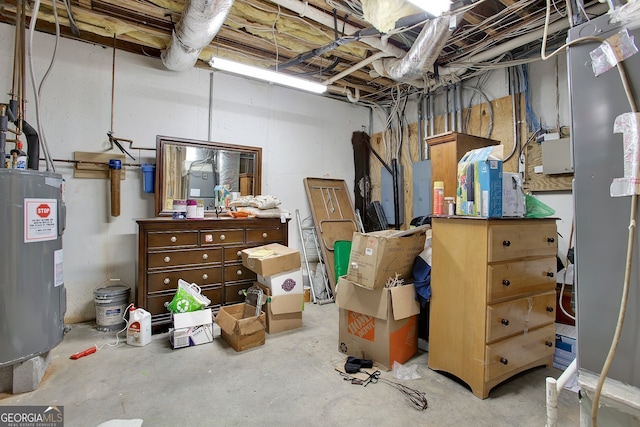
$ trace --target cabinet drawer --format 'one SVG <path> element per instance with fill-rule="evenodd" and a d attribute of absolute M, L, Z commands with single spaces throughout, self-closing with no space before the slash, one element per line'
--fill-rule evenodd
<path fill-rule="evenodd" d="M 252 286 L 253 282 L 249 281 L 250 282 L 243 282 L 230 285 L 225 285 L 224 289 L 225 297 L 225 304 L 229 304 L 238 303 L 244 302 L 246 297 L 241 293 L 242 290 L 246 290 Z"/>
<path fill-rule="evenodd" d="M 523 220 L 512 224 L 494 224 L 489 227 L 489 234 L 488 261 L 493 262 L 535 256 L 555 256 L 557 253 L 557 233 L 555 223 L 544 223 L 540 224 L 533 222 L 529 224 L 525 224 Z"/>
<path fill-rule="evenodd" d="M 258 244 L 264 244 L 274 242 L 279 242 L 283 241 L 284 237 L 283 227 L 277 227 L 279 228 L 259 229 L 246 229 L 246 241 L 249 242 Z"/>
<path fill-rule="evenodd" d="M 165 305 L 171 302 L 174 296 L 175 292 L 148 296 L 147 301 L 148 301 L 147 310 L 153 315 L 165 315 L 170 313 Z M 222 304 L 222 287 L 219 285 L 216 286 L 201 288 L 201 293 L 211 300 L 211 306 Z"/>
<path fill-rule="evenodd" d="M 224 257 L 225 263 L 241 262 L 242 260 L 241 251 L 249 247 L 247 246 L 242 246 L 240 247 L 225 247 L 224 250 Z"/>
<path fill-rule="evenodd" d="M 252 281 L 257 279 L 257 274 L 242 265 L 234 265 L 226 266 L 225 264 L 224 271 L 224 279 L 225 283 L 229 282 L 233 282 L 243 280 L 250 280 Z"/>
<path fill-rule="evenodd" d="M 506 375 L 522 367 L 535 362 L 547 356 L 552 356 L 554 351 L 555 335 L 555 325 L 551 324 L 532 331 L 485 346 L 485 360 L 486 364 L 485 375 L 485 381 L 489 381 Z"/>
<path fill-rule="evenodd" d="M 524 295 L 548 291 L 555 289 L 556 285 L 555 271 L 557 267 L 555 256 L 553 257 L 524 261 L 513 262 L 506 264 L 494 264 L 488 266 L 488 281 L 487 298 L 490 303 L 497 301 Z"/>
<path fill-rule="evenodd" d="M 164 247 L 196 247 L 198 244 L 198 231 L 170 231 L 168 232 L 150 232 L 147 234 L 148 240 L 148 249 Z"/>
<path fill-rule="evenodd" d="M 211 245 L 222 245 L 244 243 L 244 230 L 240 229 L 228 229 L 226 230 L 209 230 L 201 231 L 200 236 L 200 245 L 204 247 Z"/>
<path fill-rule="evenodd" d="M 488 306 L 487 311 L 487 321 L 486 342 L 491 343 L 503 338 L 532 330 L 540 326 L 554 322 L 555 318 L 556 295 L 555 291 L 545 293 Z"/>
<path fill-rule="evenodd" d="M 155 292 L 173 290 L 177 289 L 179 279 L 183 279 L 189 283 L 195 283 L 202 288 L 203 286 L 211 284 L 218 284 L 222 282 L 222 266 L 207 266 L 209 267 L 185 270 L 172 270 L 147 274 L 148 292 Z"/>
<path fill-rule="evenodd" d="M 220 263 L 222 260 L 222 250 L 218 248 L 211 248 L 207 249 L 171 251 L 167 251 L 152 253 L 148 253 L 148 268 L 150 269 L 162 267 L 174 267 L 184 265 L 192 265 L 216 263 Z"/>

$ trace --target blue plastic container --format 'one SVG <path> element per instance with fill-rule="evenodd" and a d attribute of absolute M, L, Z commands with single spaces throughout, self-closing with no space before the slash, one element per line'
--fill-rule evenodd
<path fill-rule="evenodd" d="M 155 165 L 151 164 L 142 164 L 141 168 L 143 175 L 143 191 L 147 193 L 154 193 L 155 181 Z"/>

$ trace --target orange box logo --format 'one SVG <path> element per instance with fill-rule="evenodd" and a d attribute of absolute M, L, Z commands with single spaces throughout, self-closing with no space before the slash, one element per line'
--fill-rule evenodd
<path fill-rule="evenodd" d="M 364 339 L 372 342 L 375 341 L 375 318 L 370 316 L 348 310 L 347 321 L 347 329 L 348 333 L 362 339 Z"/>

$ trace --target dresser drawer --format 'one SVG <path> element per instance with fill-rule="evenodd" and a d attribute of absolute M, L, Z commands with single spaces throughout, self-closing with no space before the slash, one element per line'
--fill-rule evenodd
<path fill-rule="evenodd" d="M 148 254 L 148 268 L 151 269 L 165 267 L 173 267 L 185 265 L 192 265 L 218 263 L 222 262 L 222 250 L 219 248 L 207 248 L 209 249 L 185 250 L 167 251 L 151 253 Z"/>
<path fill-rule="evenodd" d="M 149 249 L 167 247 L 196 247 L 198 244 L 198 231 L 170 231 L 168 232 L 149 232 L 147 235 Z"/>
<path fill-rule="evenodd" d="M 495 302 L 506 299 L 530 294 L 543 292 L 555 289 L 556 285 L 556 280 L 554 271 L 557 267 L 555 257 L 513 262 L 506 264 L 494 264 L 488 266 L 487 275 L 488 284 L 487 291 L 487 298 L 489 303 Z"/>
<path fill-rule="evenodd" d="M 491 305 L 487 307 L 487 321 L 486 342 L 491 343 L 507 337 L 532 330 L 546 324 L 553 323 L 555 318 L 556 295 L 555 291 L 522 298 L 502 303 Z"/>
<path fill-rule="evenodd" d="M 181 279 L 189 283 L 195 283 L 201 287 L 211 284 L 220 284 L 222 281 L 222 266 L 207 266 L 207 267 L 184 270 L 174 270 L 151 273 L 147 275 L 148 292 L 156 292 L 174 290 L 178 288 L 178 280 Z"/>
<path fill-rule="evenodd" d="M 225 297 L 224 304 L 231 304 L 245 302 L 246 298 L 242 292 L 242 291 L 248 289 L 253 285 L 253 281 L 237 283 L 230 285 L 225 285 L 224 290 Z"/>
<path fill-rule="evenodd" d="M 255 247 L 256 246 L 263 244 L 274 242 L 279 242 L 283 241 L 284 237 L 284 232 L 282 227 L 277 228 L 259 229 L 246 229 L 246 243 L 256 243 Z"/>
<path fill-rule="evenodd" d="M 526 227 L 524 221 L 517 221 L 519 222 L 500 224 L 492 224 L 489 229 L 488 242 L 488 262 L 492 262 L 508 260 L 527 257 L 542 256 L 556 256 L 557 252 L 557 232 L 555 223 L 545 223 L 535 227 Z"/>
<path fill-rule="evenodd" d="M 493 344 L 490 344 L 485 347 L 485 361 L 486 365 L 485 374 L 485 381 L 489 381 L 504 376 L 506 376 L 522 367 L 535 362 L 547 356 L 552 356 L 554 351 L 555 335 L 555 324 L 551 324 L 529 332 L 506 339 Z"/>
<path fill-rule="evenodd" d="M 149 295 L 147 299 L 147 310 L 153 315 L 165 315 L 170 313 L 164 304 L 169 304 L 172 300 L 176 292 L 169 293 L 156 295 Z M 201 293 L 211 300 L 211 306 L 222 304 L 222 287 L 218 285 L 214 286 L 201 288 Z"/>
<path fill-rule="evenodd" d="M 224 270 L 224 279 L 225 283 L 238 281 L 245 280 L 257 280 L 257 274 L 242 265 L 225 265 Z"/>
<path fill-rule="evenodd" d="M 251 246 L 239 246 L 237 247 L 224 247 L 224 257 L 225 263 L 229 263 L 240 262 L 242 261 L 241 251 Z"/>
<path fill-rule="evenodd" d="M 200 246 L 205 247 L 211 245 L 222 245 L 244 243 L 244 230 L 240 229 L 225 229 L 223 230 L 205 230 L 200 232 Z"/>

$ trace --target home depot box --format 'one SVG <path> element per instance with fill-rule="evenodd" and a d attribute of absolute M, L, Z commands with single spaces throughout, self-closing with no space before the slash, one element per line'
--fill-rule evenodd
<path fill-rule="evenodd" d="M 502 217 L 502 167 L 503 149 L 502 145 L 495 145 L 469 151 L 462 157 L 458 164 L 457 177 L 458 186 L 456 192 L 456 214 L 461 215 L 487 217 Z"/>
<path fill-rule="evenodd" d="M 222 338 L 238 352 L 265 344 L 265 334 L 266 316 L 263 311 L 256 317 L 256 308 L 245 303 L 240 303 L 227 306 L 222 306 L 218 314 L 215 318 L 215 323 L 220 326 Z"/>
<path fill-rule="evenodd" d="M 213 341 L 212 312 L 210 308 L 206 308 L 201 310 L 183 313 L 175 313 L 172 315 L 173 319 L 173 329 L 169 335 L 171 344 L 174 349 L 212 342 Z"/>
<path fill-rule="evenodd" d="M 301 260 L 299 252 L 286 246 L 276 243 L 242 250 L 242 261 L 243 265 L 259 275 L 266 276 L 295 269 L 301 267 Z"/>
<path fill-rule="evenodd" d="M 502 189 L 502 217 L 524 217 L 526 213 L 526 206 L 525 195 L 522 183 L 522 176 L 518 173 L 503 172 Z"/>
<path fill-rule="evenodd" d="M 425 234 L 429 226 L 423 226 L 403 231 L 385 230 L 363 234 L 356 231 L 353 236 L 350 256 L 346 279 L 368 289 L 375 289 L 382 288 L 389 278 L 401 278 L 408 282 L 412 277 L 412 270 L 415 259 L 424 249 L 426 236 Z"/>
<path fill-rule="evenodd" d="M 270 289 L 272 296 L 297 294 L 304 295 L 303 276 L 302 271 L 299 267 L 295 269 L 266 276 L 258 274 L 257 279 L 259 283 Z"/>
<path fill-rule="evenodd" d="M 415 289 L 413 284 L 372 290 L 366 289 L 342 277 L 338 281 L 335 303 L 340 308 L 339 319 L 339 351 L 348 355 L 372 360 L 388 370 L 392 369 L 394 360 L 403 364 L 417 352 L 418 332 L 417 318 L 421 308 L 415 298 Z"/>
<path fill-rule="evenodd" d="M 273 334 L 302 327 L 302 318 L 304 302 L 303 303 L 304 294 L 293 294 L 274 296 L 271 295 L 271 290 L 258 282 L 254 282 L 254 286 L 260 288 L 267 297 L 267 303 L 262 307 L 266 315 L 266 333 Z"/>

